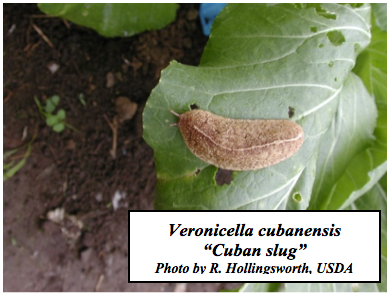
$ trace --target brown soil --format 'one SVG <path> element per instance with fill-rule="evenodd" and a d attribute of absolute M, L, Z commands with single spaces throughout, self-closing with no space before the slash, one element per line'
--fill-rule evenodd
<path fill-rule="evenodd" d="M 127 284 L 127 210 L 149 210 L 153 208 L 153 194 L 156 181 L 154 172 L 153 151 L 142 139 L 142 114 L 145 103 L 152 89 L 158 82 L 161 71 L 173 60 L 190 65 L 197 65 L 207 40 L 202 34 L 198 19 L 196 5 L 181 5 L 174 23 L 161 30 L 146 32 L 130 38 L 103 38 L 93 31 L 56 18 L 42 17 L 42 13 L 32 4 L 4 4 L 3 37 L 4 73 L 3 88 L 3 143 L 4 151 L 26 144 L 35 136 L 32 146 L 32 152 L 25 165 L 14 177 L 3 183 L 3 274 L 4 291 L 212 291 L 235 288 L 238 284 L 174 284 Z M 69 128 L 61 133 L 55 133 L 40 116 L 34 97 L 35 95 L 44 105 L 45 99 L 56 94 L 61 98 L 59 107 L 65 109 L 67 123 L 76 128 L 76 132 Z M 113 134 L 108 121 L 112 122 L 115 115 L 115 98 L 125 96 L 138 104 L 137 115 L 119 125 L 115 160 L 110 156 Z M 57 209 L 64 209 L 65 219 L 56 222 L 48 218 L 48 213 Z M 124 192 L 125 196 L 114 210 L 113 200 L 116 191 Z M 47 67 L 54 62 L 59 68 L 53 75 Z M 22 148 L 14 157 L 17 161 L 24 154 Z M 107 85 L 109 76 L 114 77 L 114 86 Z M 86 106 L 79 101 L 80 93 L 84 95 Z M 46 42 L 42 34 L 38 34 L 37 27 L 47 38 Z"/>

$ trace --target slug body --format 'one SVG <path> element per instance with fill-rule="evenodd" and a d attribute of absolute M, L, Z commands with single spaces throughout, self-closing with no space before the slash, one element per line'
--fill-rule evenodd
<path fill-rule="evenodd" d="M 231 119 L 219 116 L 203 110 L 192 110 L 179 115 L 179 120 L 177 125 L 189 150 L 200 159 L 219 168 L 237 171 L 255 170 L 270 166 L 280 162 L 288 158 L 298 151 L 303 142 L 304 134 L 301 126 L 290 120 L 253 120 Z"/>

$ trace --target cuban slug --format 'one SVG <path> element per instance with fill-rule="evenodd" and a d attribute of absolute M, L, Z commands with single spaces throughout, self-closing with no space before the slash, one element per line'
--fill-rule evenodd
<path fill-rule="evenodd" d="M 192 153 L 202 160 L 219 168 L 229 170 L 240 171 L 255 170 L 270 166 L 280 162 L 290 157 L 297 152 L 303 143 L 304 135 L 301 126 L 290 120 L 253 120 L 233 119 L 227 118 L 213 114 L 207 111 L 197 109 L 186 112 L 182 114 L 178 114 L 171 110 L 170 112 L 179 117 L 179 121 L 172 125 L 177 125 L 187 146 Z"/>

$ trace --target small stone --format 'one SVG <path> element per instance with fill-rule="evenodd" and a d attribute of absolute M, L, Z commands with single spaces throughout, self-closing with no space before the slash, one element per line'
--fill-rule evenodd
<path fill-rule="evenodd" d="M 58 223 L 62 222 L 64 220 L 65 212 L 64 208 L 57 208 L 53 210 L 48 212 L 47 215 L 47 219 L 53 222 Z"/>
<path fill-rule="evenodd" d="M 66 150 L 74 150 L 76 147 L 76 145 L 73 139 L 71 139 L 67 141 L 66 146 L 65 145 Z"/>
<path fill-rule="evenodd" d="M 118 115 L 118 118 L 120 122 L 121 122 L 132 119 L 134 116 L 137 110 L 138 105 L 130 100 L 130 99 L 124 96 L 121 96 L 116 99 L 115 104 L 115 109 Z"/>
<path fill-rule="evenodd" d="M 53 62 L 50 62 L 47 66 L 47 67 L 51 73 L 52 74 L 54 74 L 60 67 L 57 63 Z"/>
<path fill-rule="evenodd" d="M 112 72 L 108 72 L 106 75 L 106 87 L 108 88 L 112 88 L 115 84 L 115 77 L 113 73 Z"/>
<path fill-rule="evenodd" d="M 100 192 L 96 194 L 95 198 L 97 202 L 101 202 L 103 200 L 103 196 L 101 192 Z"/>

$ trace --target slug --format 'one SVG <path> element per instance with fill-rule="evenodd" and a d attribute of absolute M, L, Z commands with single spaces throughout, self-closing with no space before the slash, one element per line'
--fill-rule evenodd
<path fill-rule="evenodd" d="M 227 118 L 213 114 L 207 111 L 197 109 L 186 112 L 182 114 L 178 114 L 171 110 L 169 111 L 179 117 L 178 123 L 171 125 L 177 125 L 187 146 L 192 153 L 202 160 L 219 168 L 228 170 L 239 171 L 255 170 L 267 167 L 278 163 L 290 157 L 297 152 L 303 143 L 304 135 L 301 126 L 290 120 L 253 120 L 233 119 Z"/>

